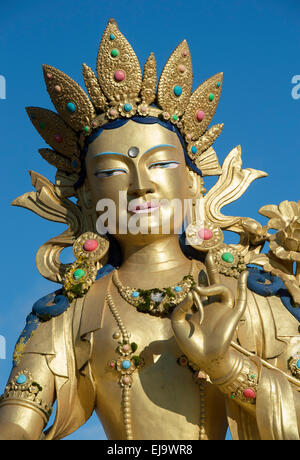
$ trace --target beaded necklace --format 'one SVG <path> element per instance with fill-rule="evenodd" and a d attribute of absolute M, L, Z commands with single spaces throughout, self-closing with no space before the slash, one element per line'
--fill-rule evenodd
<path fill-rule="evenodd" d="M 133 381 L 132 376 L 135 371 L 140 369 L 145 365 L 143 358 L 134 354 L 139 346 L 134 342 L 130 342 L 130 336 L 122 320 L 110 293 L 110 282 L 106 294 L 106 298 L 108 306 L 116 322 L 121 334 L 121 339 L 116 349 L 118 355 L 117 359 L 111 360 L 108 364 L 109 368 L 119 373 L 119 383 L 122 389 L 121 408 L 125 431 L 127 440 L 133 440 L 131 412 L 131 389 Z M 199 436 L 199 440 L 207 440 L 205 427 L 206 423 L 205 410 L 205 384 L 207 380 L 207 375 L 194 367 L 192 363 L 189 362 L 187 357 L 182 355 L 177 361 L 179 365 L 188 367 L 193 373 L 193 380 L 199 385 L 200 395 L 200 413 Z M 194 262 L 193 260 L 190 275 L 193 276 L 194 270 Z M 148 290 L 152 292 L 154 290 Z"/>
<path fill-rule="evenodd" d="M 195 267 L 195 262 L 193 259 L 191 266 L 190 273 L 184 276 L 181 281 L 176 284 L 175 286 L 162 288 L 142 289 L 132 288 L 128 286 L 124 286 L 119 279 L 118 270 L 115 270 L 113 274 L 112 279 L 120 294 L 123 299 L 136 308 L 139 312 L 148 313 L 151 315 L 164 317 L 171 313 L 178 304 L 184 300 L 188 293 L 195 285 L 194 277 Z"/>

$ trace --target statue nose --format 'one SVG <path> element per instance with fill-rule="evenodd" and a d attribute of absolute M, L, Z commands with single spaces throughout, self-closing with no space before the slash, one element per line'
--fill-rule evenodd
<path fill-rule="evenodd" d="M 139 197 L 142 196 L 143 196 L 149 193 L 154 193 L 154 191 L 155 191 L 153 187 L 150 186 L 146 188 L 140 188 L 130 189 L 128 190 L 128 194 Z"/>

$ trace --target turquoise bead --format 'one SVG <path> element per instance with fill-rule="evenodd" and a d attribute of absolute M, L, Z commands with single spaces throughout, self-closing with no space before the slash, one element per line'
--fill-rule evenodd
<path fill-rule="evenodd" d="M 131 362 L 128 360 L 124 360 L 122 363 L 122 368 L 125 369 L 129 369 L 131 365 Z"/>
<path fill-rule="evenodd" d="M 194 155 L 195 154 L 197 153 L 197 148 L 194 146 L 192 146 L 191 151 Z"/>
<path fill-rule="evenodd" d="M 300 368 L 300 358 L 296 363 L 296 366 L 299 370 Z"/>
<path fill-rule="evenodd" d="M 130 112 L 131 108 L 132 110 L 132 105 L 130 104 L 124 104 L 124 108 L 125 112 Z"/>
<path fill-rule="evenodd" d="M 27 377 L 23 374 L 22 374 L 16 379 L 16 383 L 21 385 L 26 383 L 27 379 Z"/>
<path fill-rule="evenodd" d="M 221 84 L 221 82 L 217 82 L 216 86 L 218 87 L 216 88 L 219 88 Z"/>
<path fill-rule="evenodd" d="M 183 290 L 182 289 L 180 286 L 175 286 L 174 289 L 175 292 L 179 292 Z"/>
<path fill-rule="evenodd" d="M 131 295 L 134 299 L 135 298 L 139 297 L 139 295 L 140 295 L 138 291 L 134 291 Z"/>
<path fill-rule="evenodd" d="M 84 275 L 85 277 L 85 271 L 81 269 L 77 269 L 73 274 L 73 278 L 77 281 L 81 279 Z"/>
<path fill-rule="evenodd" d="M 70 103 L 67 103 L 66 107 L 68 111 L 68 112 L 73 113 L 76 111 L 76 105 L 72 102 L 68 102 Z"/>
<path fill-rule="evenodd" d="M 173 91 L 176 96 L 180 96 L 182 93 L 182 87 L 178 85 L 174 87 Z"/>
<path fill-rule="evenodd" d="M 115 35 L 114 34 L 110 34 L 110 40 L 114 40 L 115 39 Z"/>

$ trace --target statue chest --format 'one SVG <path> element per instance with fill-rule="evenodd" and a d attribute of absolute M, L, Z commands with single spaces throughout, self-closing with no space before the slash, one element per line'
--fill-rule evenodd
<path fill-rule="evenodd" d="M 126 439 L 126 422 L 129 416 L 133 439 L 199 439 L 199 428 L 205 405 L 210 413 L 215 399 L 210 389 L 204 393 L 193 379 L 193 372 L 186 366 L 178 364 L 178 360 L 182 354 L 176 342 L 171 324 L 170 319 L 156 317 L 137 312 L 135 308 L 120 299 L 117 305 L 117 316 L 107 307 L 103 314 L 101 330 L 94 331 L 91 367 L 96 387 L 96 411 L 109 439 Z M 124 330 L 128 334 L 131 350 L 129 354 L 123 342 Z"/>

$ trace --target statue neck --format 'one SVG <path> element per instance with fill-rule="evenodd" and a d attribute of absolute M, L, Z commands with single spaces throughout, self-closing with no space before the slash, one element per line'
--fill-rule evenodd
<path fill-rule="evenodd" d="M 178 235 L 170 235 L 170 236 L 155 240 L 149 243 L 141 244 L 137 245 L 126 242 L 119 241 L 123 256 L 123 262 L 119 272 L 122 283 L 130 285 L 134 284 L 143 289 L 149 289 L 155 287 L 162 287 L 174 284 L 191 270 L 191 261 L 184 256 L 180 247 Z"/>

